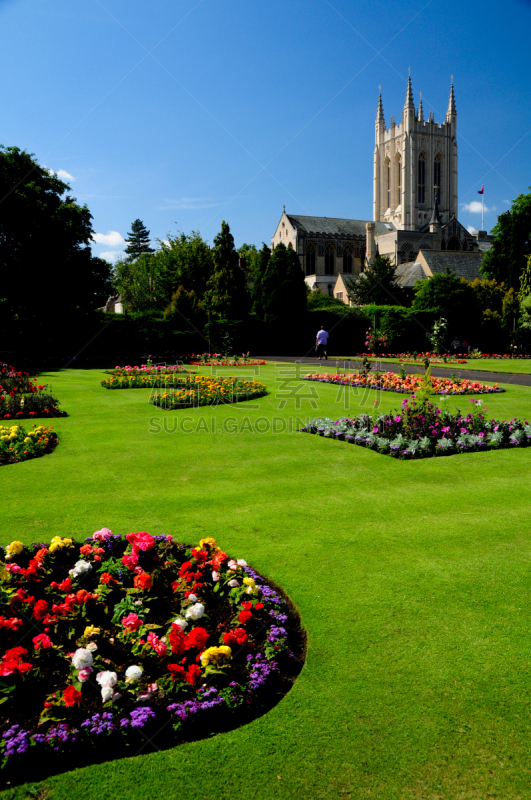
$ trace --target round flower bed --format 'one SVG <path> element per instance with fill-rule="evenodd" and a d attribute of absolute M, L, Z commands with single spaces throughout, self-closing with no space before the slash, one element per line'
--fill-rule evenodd
<path fill-rule="evenodd" d="M 368 388 L 401 393 L 413 393 L 421 388 L 424 382 L 424 376 L 414 374 L 403 377 L 392 372 L 380 373 L 372 373 L 354 372 L 333 374 L 323 373 L 313 373 L 303 376 L 302 380 L 306 380 Z M 431 386 L 435 394 L 446 395 L 455 395 L 498 393 L 506 391 L 497 384 L 490 385 L 466 379 L 431 377 Z"/>
<path fill-rule="evenodd" d="M 218 377 L 196 376 L 185 379 L 179 379 L 179 381 L 186 381 L 183 388 L 172 388 L 151 396 L 149 402 L 166 410 L 237 402 L 258 398 L 268 394 L 265 385 L 253 380 L 244 380 L 233 377 Z"/>
<path fill-rule="evenodd" d="M 39 426 L 33 425 L 32 430 L 26 431 L 22 424 L 8 426 L 0 425 L 0 465 L 23 461 L 39 457 L 51 452 L 57 445 L 59 440 L 52 427 Z"/>
<path fill-rule="evenodd" d="M 49 545 L 14 542 L 0 550 L 0 702 L 2 706 L 2 749 L 4 777 L 12 777 L 24 762 L 21 779 L 29 780 L 28 769 L 45 763 L 47 772 L 124 754 L 132 755 L 234 727 L 269 709 L 289 689 L 303 662 L 305 642 L 297 613 L 281 590 L 267 582 L 242 559 L 234 560 L 220 550 L 213 538 L 206 538 L 193 548 L 174 542 L 171 536 L 152 536 L 144 532 L 121 537 L 104 528 L 80 544 L 69 538 L 54 537 Z M 60 760 L 67 750 L 69 761 Z"/>

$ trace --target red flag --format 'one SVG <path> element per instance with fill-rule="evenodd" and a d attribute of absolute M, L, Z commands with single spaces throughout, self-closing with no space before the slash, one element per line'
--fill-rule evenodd
<path fill-rule="evenodd" d="M 481 189 L 482 190 L 478 190 L 478 193 L 482 195 L 484 194 L 484 184 Z"/>

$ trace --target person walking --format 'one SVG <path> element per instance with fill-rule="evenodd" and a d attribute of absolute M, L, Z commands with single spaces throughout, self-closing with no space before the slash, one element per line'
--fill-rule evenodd
<path fill-rule="evenodd" d="M 325 361 L 327 358 L 327 345 L 329 334 L 325 331 L 322 325 L 320 329 L 317 333 L 316 340 L 316 349 L 318 360 L 321 360 L 321 356 L 324 354 Z"/>

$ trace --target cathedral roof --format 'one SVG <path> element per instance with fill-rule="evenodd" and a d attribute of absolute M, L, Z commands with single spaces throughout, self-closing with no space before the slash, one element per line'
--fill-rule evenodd
<path fill-rule="evenodd" d="M 397 284 L 403 288 L 412 288 L 418 280 L 425 280 L 428 278 L 420 262 L 406 262 L 398 266 L 395 272 Z"/>
<path fill-rule="evenodd" d="M 366 237 L 366 223 L 371 220 L 356 220 L 350 219 L 306 216 L 287 214 L 288 218 L 294 227 L 298 230 L 309 235 L 332 238 L 345 237 L 349 238 L 354 237 Z M 395 228 L 391 224 L 380 222 L 374 222 L 376 234 L 388 233 Z"/>

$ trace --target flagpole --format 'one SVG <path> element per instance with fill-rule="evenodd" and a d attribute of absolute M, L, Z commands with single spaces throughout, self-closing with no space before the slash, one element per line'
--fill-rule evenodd
<path fill-rule="evenodd" d="M 482 202 L 482 232 L 484 229 L 484 187 L 483 185 Z"/>

